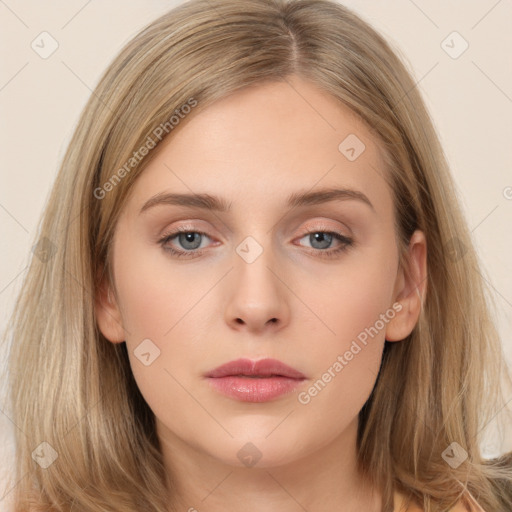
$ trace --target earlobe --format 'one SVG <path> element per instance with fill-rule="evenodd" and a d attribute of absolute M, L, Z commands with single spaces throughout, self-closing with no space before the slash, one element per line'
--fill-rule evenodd
<path fill-rule="evenodd" d="M 106 338 L 113 343 L 119 343 L 124 341 L 125 337 L 121 314 L 116 300 L 112 292 L 110 283 L 104 278 L 99 286 L 95 300 L 95 313 L 99 329 Z"/>
<path fill-rule="evenodd" d="M 413 330 L 419 319 L 426 291 L 427 283 L 427 248 L 425 235 L 422 231 L 416 230 L 411 237 L 408 249 L 408 255 L 407 268 L 400 267 L 395 284 L 394 296 L 394 300 L 401 305 L 401 309 L 387 325 L 385 337 L 387 341 L 399 341 L 405 339 Z"/>

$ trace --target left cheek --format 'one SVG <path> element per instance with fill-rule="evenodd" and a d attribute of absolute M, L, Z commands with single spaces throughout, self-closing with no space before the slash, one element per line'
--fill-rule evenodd
<path fill-rule="evenodd" d="M 331 336 L 333 342 L 327 345 L 316 365 L 318 377 L 329 371 L 336 374 L 335 382 L 329 392 L 345 394 L 348 389 L 352 390 L 346 400 L 356 408 L 366 401 L 375 381 L 379 368 L 384 344 L 385 330 L 381 318 L 390 306 L 390 283 L 377 271 L 373 272 L 367 266 L 365 272 L 348 273 L 345 279 L 331 284 L 327 298 L 323 300 L 326 314 L 325 321 L 336 335 Z M 344 369 L 336 371 L 340 364 Z"/>
<path fill-rule="evenodd" d="M 390 306 L 391 288 L 390 277 L 386 276 L 380 266 L 363 265 L 362 269 L 354 268 L 347 272 L 339 279 L 330 281 L 325 293 L 316 295 L 316 300 L 310 295 L 308 296 L 318 304 L 318 308 L 322 313 L 322 320 L 329 326 L 331 333 L 327 333 L 327 339 L 331 339 L 332 343 L 326 343 L 316 366 L 318 374 L 325 372 L 342 356 L 343 372 L 337 380 L 339 384 L 347 379 L 362 390 L 370 386 L 378 371 L 384 343 L 385 330 L 380 319 Z"/>
<path fill-rule="evenodd" d="M 335 332 L 343 338 L 356 336 L 361 332 L 374 325 L 379 318 L 390 306 L 391 287 L 381 272 L 373 272 L 367 268 L 362 272 L 348 272 L 343 279 L 333 280 L 329 283 L 328 292 L 317 299 L 324 303 L 322 308 L 326 313 Z"/>

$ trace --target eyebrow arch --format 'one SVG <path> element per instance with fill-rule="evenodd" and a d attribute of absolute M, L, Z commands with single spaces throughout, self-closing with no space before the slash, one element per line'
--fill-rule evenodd
<path fill-rule="evenodd" d="M 139 214 L 157 205 L 172 205 L 193 207 L 221 212 L 227 212 L 231 210 L 232 203 L 222 198 L 205 193 L 195 194 L 159 193 L 148 200 L 142 207 Z M 288 198 L 286 203 L 289 208 L 321 204 L 336 200 L 358 200 L 368 205 L 371 209 L 375 211 L 372 204 L 366 195 L 359 191 L 350 189 L 326 188 L 312 192 L 308 191 L 304 192 L 299 191 L 291 194 Z"/>
<path fill-rule="evenodd" d="M 168 193 L 159 193 L 148 200 L 142 207 L 139 214 L 157 205 L 172 205 L 193 207 L 222 212 L 228 212 L 231 208 L 231 204 L 221 198 L 204 193 L 197 194 L 193 193 L 188 194 Z"/>
<path fill-rule="evenodd" d="M 374 210 L 373 204 L 371 202 L 365 194 L 359 191 L 351 189 L 325 188 L 312 192 L 298 192 L 290 195 L 287 202 L 288 207 L 293 208 L 302 206 L 315 205 L 336 200 L 342 201 L 347 200 L 357 200 L 364 203 Z"/>

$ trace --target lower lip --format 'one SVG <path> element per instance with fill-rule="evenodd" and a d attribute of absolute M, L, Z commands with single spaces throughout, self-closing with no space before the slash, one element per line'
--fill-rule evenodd
<path fill-rule="evenodd" d="M 225 376 L 227 377 L 209 378 L 210 384 L 214 388 L 221 393 L 229 397 L 240 401 L 249 402 L 266 402 L 293 391 L 302 383 L 304 379 L 296 379 L 285 377 L 279 377 L 257 378 L 234 376 Z"/>

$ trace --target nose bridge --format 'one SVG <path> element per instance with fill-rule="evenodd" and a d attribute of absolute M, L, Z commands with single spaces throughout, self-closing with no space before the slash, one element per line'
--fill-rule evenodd
<path fill-rule="evenodd" d="M 275 266 L 275 260 L 270 237 L 264 235 L 258 235 L 258 241 L 254 236 L 250 235 L 243 239 L 235 249 L 237 256 L 235 260 L 235 272 L 238 284 L 242 289 L 241 291 L 249 297 L 254 297 L 261 296 L 261 300 L 269 301 L 272 296 L 278 294 L 274 274 L 270 269 Z"/>

